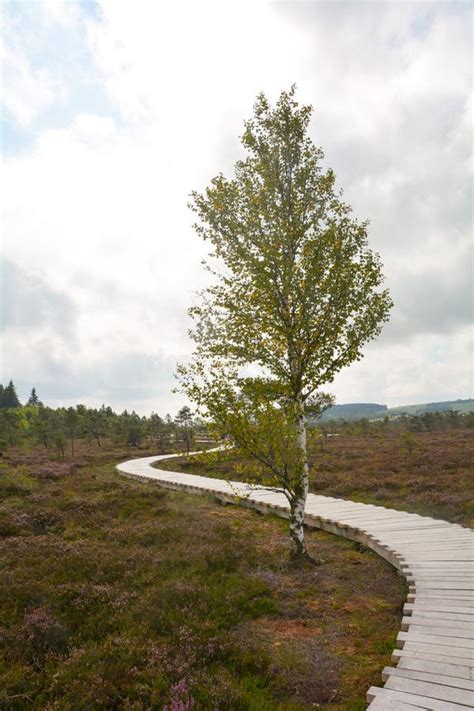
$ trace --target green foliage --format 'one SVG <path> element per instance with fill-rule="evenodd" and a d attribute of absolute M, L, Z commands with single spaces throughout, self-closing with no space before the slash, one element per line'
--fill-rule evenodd
<path fill-rule="evenodd" d="M 164 419 L 155 413 L 152 413 L 149 419 L 148 426 L 148 431 L 151 438 L 157 447 L 160 453 L 165 452 L 171 445 L 175 431 L 175 426 L 170 416 Z"/>
<path fill-rule="evenodd" d="M 283 489 L 291 505 L 290 529 L 297 547 L 302 548 L 304 504 L 308 485 L 305 421 L 307 414 L 319 415 L 333 400 L 319 391 L 342 368 L 361 358 L 363 345 L 378 335 L 392 305 L 387 289 L 382 289 L 383 277 L 379 256 L 368 248 L 367 223 L 356 221 L 336 190 L 334 171 L 322 169 L 323 153 L 307 135 L 312 107 L 297 105 L 294 86 L 289 92 L 282 92 L 274 109 L 263 94 L 257 97 L 253 117 L 246 122 L 242 142 L 247 155 L 236 163 L 232 180 L 218 174 L 203 194 L 194 192 L 192 207 L 198 217 L 197 234 L 210 243 L 215 266 L 207 265 L 215 280 L 201 295 L 201 302 L 189 310 L 196 323 L 192 334 L 197 345 L 193 362 L 177 369 L 181 387 L 198 407 L 198 414 L 206 416 L 273 475 L 275 485 Z"/>
<path fill-rule="evenodd" d="M 63 431 L 60 429 L 55 431 L 52 435 L 52 441 L 56 455 L 61 458 L 64 458 L 65 454 L 66 437 Z M 73 450 L 71 454 L 74 454 Z"/>
<path fill-rule="evenodd" d="M 99 410 L 95 409 L 87 409 L 84 414 L 83 427 L 83 432 L 87 437 L 95 439 L 97 446 L 101 447 L 101 440 L 108 435 L 110 427 L 110 415 L 108 415 L 104 405 Z"/>
<path fill-rule="evenodd" d="M 417 445 L 416 440 L 412 432 L 408 431 L 400 433 L 400 439 L 402 450 L 406 452 L 408 455 L 412 455 L 414 449 Z"/>
<path fill-rule="evenodd" d="M 71 443 L 71 455 L 74 456 L 74 442 L 82 422 L 82 411 L 78 408 L 82 407 L 78 405 L 76 408 L 70 407 L 63 412 L 63 417 L 64 427 Z"/>
<path fill-rule="evenodd" d="M 27 427 L 27 420 L 22 408 L 9 408 L 0 410 L 0 436 L 4 437 L 8 442 L 10 446 L 18 444 Z"/>
<path fill-rule="evenodd" d="M 32 388 L 31 394 L 27 403 L 27 405 L 35 407 L 39 406 L 43 403 L 40 402 L 36 392 L 36 388 Z"/>
<path fill-rule="evenodd" d="M 18 408 L 22 406 L 17 396 L 15 387 L 11 379 L 6 387 L 2 386 L 0 390 L 0 409 L 5 409 Z"/>
<path fill-rule="evenodd" d="M 175 422 L 177 426 L 177 433 L 181 433 L 187 451 L 189 454 L 191 442 L 193 438 L 192 417 L 192 412 L 188 406 L 184 406 L 179 411 L 175 418 Z"/>
<path fill-rule="evenodd" d="M 377 418 L 369 420 L 365 418 L 350 420 L 340 419 L 328 420 L 323 418 L 317 426 L 325 432 L 355 434 L 381 434 L 389 432 L 437 432 L 461 428 L 474 428 L 474 413 L 470 412 L 465 413 L 449 411 L 440 411 L 426 412 L 420 415 L 401 415 L 390 419 L 387 415 L 382 419 Z"/>
<path fill-rule="evenodd" d="M 308 106 L 298 108 L 293 89 L 289 92 L 283 92 L 275 108 L 271 108 L 263 94 L 258 97 L 253 118 L 247 122 L 242 141 L 249 157 L 236 163 L 234 179 L 228 180 L 221 175 L 214 178 L 204 194 L 193 193 L 193 207 L 200 219 L 196 232 L 213 245 L 213 254 L 226 268 L 225 272 L 212 271 L 217 282 L 204 292 L 201 304 L 190 309 L 197 322 L 195 337 L 200 358 L 229 360 L 237 365 L 254 364 L 263 368 L 284 387 L 288 395 L 303 394 L 304 399 L 333 378 L 342 367 L 362 357 L 362 345 L 378 335 L 392 305 L 387 291 L 379 289 L 383 279 L 379 258 L 367 245 L 367 223 L 359 223 L 350 216 L 351 209 L 335 190 L 335 176 L 331 170 L 322 171 L 322 149 L 316 148 L 307 134 L 312 109 Z"/>
<path fill-rule="evenodd" d="M 256 378 L 240 380 L 240 389 L 235 388 L 233 382 L 217 378 L 207 380 L 204 397 L 207 410 L 214 421 L 219 423 L 219 428 L 222 433 L 230 435 L 237 448 L 253 458 L 253 464 L 246 466 L 246 478 L 249 482 L 272 484 L 282 489 L 289 498 L 293 497 L 300 483 L 300 475 L 304 456 L 294 436 L 294 420 L 288 416 L 288 407 L 278 403 L 280 395 L 272 383 L 272 387 L 268 387 L 265 381 Z M 194 396 L 197 401 L 202 394 L 200 387 Z M 192 385 L 188 391 L 192 398 L 194 392 Z M 268 480 L 269 474 L 274 476 Z"/>
<path fill-rule="evenodd" d="M 4 443 L 0 450 L 0 456 L 6 447 L 35 442 L 42 445 L 54 457 L 64 458 L 68 448 L 71 458 L 75 456 L 76 446 L 79 439 L 94 443 L 100 448 L 105 440 L 108 444 L 112 439 L 115 443 L 128 447 L 148 446 L 151 442 L 160 453 L 183 448 L 183 443 L 188 451 L 195 434 L 203 438 L 207 445 L 212 444 L 207 427 L 201 422 L 194 422 L 187 417 L 177 426 L 169 415 L 164 419 L 155 413 L 148 418 L 139 416 L 136 412 L 117 414 L 109 407 L 102 405 L 101 409 L 89 408 L 80 404 L 74 407 L 52 409 L 39 401 L 35 404 L 28 404 L 20 408 L 0 409 L 0 440 Z"/>
<path fill-rule="evenodd" d="M 128 446 L 138 447 L 145 436 L 146 432 L 146 425 L 145 418 L 141 418 L 138 414 L 133 411 L 130 413 L 124 411 L 121 416 L 114 421 L 114 426 L 115 441 L 122 442 Z"/>

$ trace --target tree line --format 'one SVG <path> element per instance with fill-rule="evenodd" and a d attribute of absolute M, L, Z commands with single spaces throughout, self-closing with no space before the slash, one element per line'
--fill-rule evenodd
<path fill-rule="evenodd" d="M 437 412 L 429 411 L 416 415 L 403 415 L 373 419 L 361 418 L 354 420 L 335 419 L 320 421 L 312 421 L 309 426 L 318 428 L 323 434 L 332 433 L 337 433 L 353 435 L 382 435 L 391 432 L 410 432 L 414 433 L 429 432 L 435 432 L 474 427 L 474 412 L 463 413 L 456 410 L 445 410 Z"/>
<path fill-rule="evenodd" d="M 105 441 L 118 445 L 133 447 L 148 445 L 163 453 L 173 448 L 179 448 L 189 452 L 192 446 L 197 446 L 210 440 L 206 429 L 186 405 L 173 418 L 169 413 L 162 417 L 155 412 L 147 417 L 126 410 L 119 414 L 113 411 L 111 407 L 103 405 L 99 408 L 90 408 L 82 404 L 76 406 L 52 408 L 44 405 L 40 400 L 34 387 L 25 406 L 20 403 L 14 384 L 11 380 L 7 386 L 0 385 L 0 452 L 4 452 L 8 447 L 30 442 L 39 444 L 56 456 L 64 457 L 68 451 L 74 457 L 77 441 L 82 440 L 93 443 L 98 447 L 102 447 Z"/>

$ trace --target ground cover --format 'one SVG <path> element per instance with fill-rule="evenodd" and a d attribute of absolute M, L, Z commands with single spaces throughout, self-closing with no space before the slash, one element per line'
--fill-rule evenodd
<path fill-rule="evenodd" d="M 473 429 L 461 428 L 442 431 L 409 433 L 397 431 L 373 434 L 340 434 L 336 436 L 312 439 L 309 449 L 310 475 L 310 491 L 372 504 L 376 504 L 440 518 L 471 527 L 474 522 L 473 457 Z M 246 480 L 249 461 L 237 458 L 230 453 L 179 460 L 179 470 L 234 480 Z M 170 469 L 178 469 L 176 462 L 170 461 L 163 466 Z"/>
<path fill-rule="evenodd" d="M 74 460 L 51 461 L 43 449 L 10 449 L 0 465 L 0 709 L 160 709 L 185 711 L 192 709 L 323 709 L 354 711 L 365 708 L 364 696 L 369 684 L 380 683 L 380 669 L 388 663 L 400 622 L 401 607 L 405 596 L 405 583 L 382 559 L 354 544 L 322 532 L 308 532 L 309 546 L 328 562 L 319 567 L 295 567 L 289 562 L 286 522 L 232 506 L 222 507 L 210 498 L 168 491 L 117 476 L 113 466 L 120 460 L 153 453 L 148 450 L 91 446 L 79 441 Z"/>

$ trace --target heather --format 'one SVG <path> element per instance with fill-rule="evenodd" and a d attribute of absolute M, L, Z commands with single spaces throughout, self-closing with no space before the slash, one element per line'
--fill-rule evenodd
<path fill-rule="evenodd" d="M 368 685 L 380 682 L 380 669 L 388 663 L 398 629 L 405 590 L 403 580 L 380 558 L 356 545 L 321 532 L 308 532 L 308 543 L 326 562 L 319 567 L 289 562 L 286 522 L 236 507 L 220 505 L 211 498 L 173 492 L 117 476 L 113 465 L 120 460 L 152 453 L 151 448 L 120 447 L 107 440 L 99 446 L 79 440 L 74 458 L 55 458 L 45 449 L 28 445 L 10 448 L 0 464 L 1 503 L 0 508 L 0 644 L 0 709 L 160 709 L 178 711 L 193 709 L 306 709 L 353 710 L 364 708 L 363 698 Z"/>
<path fill-rule="evenodd" d="M 350 423 L 325 423 L 325 429 L 314 430 L 309 445 L 310 491 L 321 494 L 389 507 L 435 517 L 468 526 L 474 523 L 473 468 L 473 442 L 472 415 L 453 417 L 453 413 L 439 414 L 435 417 L 402 419 L 390 423 L 362 421 Z M 258 471 L 250 460 L 237 459 L 230 450 L 227 454 L 205 455 L 179 462 L 183 471 L 234 480 L 245 480 L 252 476 L 265 483 L 265 474 Z M 164 464 L 176 470 L 176 463 Z"/>

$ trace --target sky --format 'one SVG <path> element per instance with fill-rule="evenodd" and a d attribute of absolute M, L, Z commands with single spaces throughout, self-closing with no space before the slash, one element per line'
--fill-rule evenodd
<path fill-rule="evenodd" d="M 253 0 L 158 2 L 148 0 L 4 1 L 0 1 L 1 53 L 1 114 L 1 383 L 12 378 L 23 401 L 34 386 L 44 403 L 53 406 L 77 403 L 172 415 L 186 401 L 173 391 L 175 362 L 186 360 L 192 352 L 187 311 L 208 278 L 201 264 L 208 248 L 192 230 L 193 216 L 187 205 L 191 190 L 202 190 L 219 171 L 231 178 L 234 162 L 243 155 L 239 139 L 258 93 L 264 91 L 272 102 L 295 82 L 298 101 L 315 106 L 310 135 L 323 152 L 357 218 L 370 220 L 369 245 L 380 253 L 395 306 L 380 338 L 365 347 L 365 358 L 338 374 L 329 389 L 339 402 L 379 402 L 388 406 L 472 397 L 472 74 L 472 8 L 469 2 L 281 1 Z"/>

